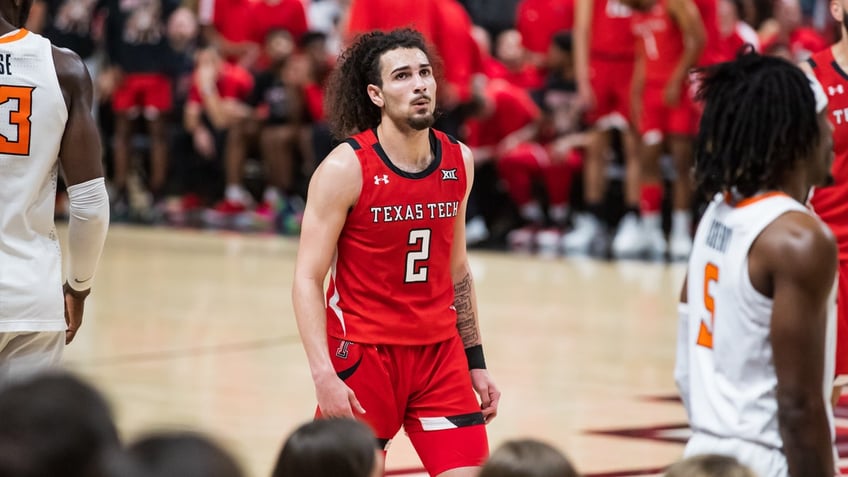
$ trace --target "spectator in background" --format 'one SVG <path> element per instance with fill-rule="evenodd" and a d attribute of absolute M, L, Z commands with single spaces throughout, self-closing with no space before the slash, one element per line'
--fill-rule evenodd
<path fill-rule="evenodd" d="M 307 114 L 304 96 L 304 88 L 309 76 L 309 60 L 302 54 L 292 55 L 293 49 L 290 35 L 284 30 L 273 30 L 268 37 L 266 45 L 266 54 L 272 61 L 270 69 L 256 76 L 256 83 L 247 103 L 256 110 L 253 120 L 234 125 L 230 135 L 227 156 L 227 189 L 242 188 L 241 197 L 248 196 L 243 186 L 243 164 L 250 142 L 258 140 L 260 156 L 265 167 L 265 187 L 261 201 L 253 211 L 254 225 L 263 229 L 274 228 L 281 219 L 280 225 L 286 225 L 280 232 L 295 233 L 299 232 L 299 219 L 292 223 L 286 222 L 290 217 L 279 217 L 284 213 L 289 215 L 302 213 L 303 207 L 295 181 L 299 178 L 294 165 L 303 160 L 312 161 L 311 149 L 304 152 L 304 147 L 312 147 L 303 140 Z"/>
<path fill-rule="evenodd" d="M 552 39 L 546 63 L 550 73 L 543 88 L 532 96 L 543 113 L 537 144 L 504 155 L 497 163 L 498 169 L 510 195 L 529 224 L 510 233 L 507 238 L 513 247 L 527 249 L 534 245 L 540 252 L 555 253 L 560 249 L 563 233 L 569 213 L 569 202 L 573 171 L 581 165 L 583 149 L 588 141 L 588 137 L 582 130 L 582 110 L 574 76 L 571 35 L 566 32 L 560 32 Z M 540 201 L 533 193 L 533 182 L 541 182 L 545 197 Z M 544 216 L 540 203 L 547 203 L 547 214 Z M 542 218 L 534 218 L 538 214 Z"/>
<path fill-rule="evenodd" d="M 639 175 L 638 141 L 630 120 L 630 90 L 634 64 L 634 44 L 631 31 L 631 10 L 618 0 L 576 0 L 574 39 L 574 54 L 578 91 L 586 112 L 586 120 L 591 132 L 584 163 L 583 174 L 585 211 L 575 216 L 574 229 L 564 237 L 563 244 L 567 252 L 583 254 L 591 251 L 597 244 L 606 249 L 605 202 L 608 181 L 607 172 L 608 160 L 612 155 L 611 141 L 613 128 L 621 131 L 625 164 L 624 195 L 625 214 L 619 225 L 614 241 L 638 235 Z"/>
<path fill-rule="evenodd" d="M 120 446 L 119 438 L 109 407 L 99 392 L 81 380 L 69 374 L 45 374 L 8 386 L 0 391 L 0 475 L 19 477 L 100 477 L 112 454 L 119 452 Z"/>
<path fill-rule="evenodd" d="M 530 62 L 527 52 L 522 44 L 522 35 L 517 30 L 511 29 L 503 32 L 496 38 L 495 47 L 495 57 L 504 68 L 498 76 L 518 87 L 528 90 L 535 90 L 541 87 L 545 77 L 538 67 Z"/>
<path fill-rule="evenodd" d="M 246 101 L 253 88 L 253 79 L 249 72 L 237 65 L 225 62 L 214 45 L 198 50 L 192 84 L 184 111 L 184 128 L 190 138 L 190 154 L 181 166 L 185 188 L 183 193 L 196 193 L 207 200 L 220 197 L 223 186 L 220 172 L 227 142 L 227 135 L 234 124 L 247 118 L 250 113 Z M 230 220 L 233 215 L 219 214 L 214 210 L 204 215 L 211 225 L 232 226 L 232 223 L 222 223 Z M 242 197 L 241 191 L 229 192 L 246 201 L 248 197 Z M 196 174 L 197 169 L 203 170 L 205 174 Z"/>
<path fill-rule="evenodd" d="M 724 455 L 709 454 L 705 454 L 687 458 L 676 463 L 669 467 L 664 474 L 664 477 L 757 477 L 751 469 L 739 462 L 736 458 Z"/>
<path fill-rule="evenodd" d="M 249 23 L 251 27 L 250 41 L 260 46 L 260 53 L 257 63 L 253 65 L 248 65 L 248 69 L 256 72 L 265 69 L 269 66 L 269 59 L 261 53 L 267 43 L 268 34 L 275 30 L 286 30 L 297 45 L 308 29 L 305 10 L 302 0 L 257 0 L 250 5 L 250 19 Z"/>
<path fill-rule="evenodd" d="M 289 436 L 281 450 L 271 477 L 376 477 L 381 475 L 383 453 L 378 449 L 376 436 L 367 425 L 352 419 L 335 418 L 317 420 L 302 425 Z"/>
<path fill-rule="evenodd" d="M 693 0 L 625 0 L 626 4 L 634 9 L 633 32 L 639 38 L 632 89 L 632 114 L 642 139 L 641 199 L 640 203 L 641 233 L 613 241 L 613 252 L 618 258 L 636 257 L 647 253 L 651 258 L 665 258 L 667 252 L 673 260 L 686 260 L 692 247 L 692 201 L 694 192 L 690 173 L 693 162 L 693 144 L 698 125 L 698 112 L 690 92 L 689 71 L 701 57 L 706 39 L 705 28 Z M 672 214 L 670 240 L 666 240 L 662 225 L 661 210 L 664 186 L 660 159 L 665 147 L 670 152 L 676 173 L 672 185 Z"/>
<path fill-rule="evenodd" d="M 517 439 L 508 441 L 503 444 L 494 451 L 481 470 L 479 477 L 578 477 L 578 473 L 567 457 L 561 452 L 552 446 L 536 439 Z"/>
<path fill-rule="evenodd" d="M 96 14 L 97 0 L 36 0 L 32 6 L 26 27 L 30 31 L 41 34 L 47 38 L 56 46 L 70 49 L 79 55 L 85 62 L 91 76 L 96 78 L 98 71 L 98 63 L 95 59 L 96 49 L 96 42 L 102 35 L 102 28 L 99 32 L 95 27 L 98 18 Z"/>
<path fill-rule="evenodd" d="M 221 55 L 229 62 L 237 63 L 244 68 L 250 68 L 258 61 L 261 51 L 260 43 L 253 42 L 251 30 L 252 25 L 251 16 L 250 0 L 199 0 L 198 9 L 198 15 L 204 39 L 207 43 L 216 45 Z"/>
<path fill-rule="evenodd" d="M 328 39 L 326 35 L 320 32 L 309 32 L 301 39 L 301 48 L 310 65 L 308 80 L 303 87 L 304 99 L 310 125 L 307 132 L 310 136 L 311 147 L 304 145 L 303 150 L 311 150 L 312 157 L 305 160 L 309 166 L 313 167 L 330 152 L 335 145 L 326 122 L 324 111 L 324 102 L 326 83 L 330 73 L 335 63 L 335 56 L 328 53 L 327 43 Z"/>
<path fill-rule="evenodd" d="M 798 62 L 807 60 L 812 54 L 828 47 L 828 42 L 821 34 L 814 29 L 804 25 L 799 0 L 774 0 L 773 17 L 766 20 L 758 27 L 758 35 L 764 53 L 776 56 L 782 56 L 789 61 Z"/>
<path fill-rule="evenodd" d="M 350 0 L 350 7 L 344 20 L 343 35 L 345 42 L 349 44 L 360 34 L 376 30 L 388 31 L 400 27 L 408 27 L 413 28 L 422 34 L 427 41 L 438 46 L 437 35 L 439 24 L 443 19 L 439 7 L 440 0 Z"/>
<path fill-rule="evenodd" d="M 131 467 L 135 469 L 137 477 L 240 477 L 244 475 L 235 459 L 222 447 L 203 435 L 187 432 L 177 433 L 156 433 L 141 438 L 128 446 L 127 451 Z"/>
<path fill-rule="evenodd" d="M 466 124 L 468 145 L 472 151 L 478 166 L 489 161 L 495 164 L 502 179 L 506 181 L 513 200 L 521 200 L 517 204 L 521 218 L 529 225 L 539 225 L 544 219 L 544 213 L 538 203 L 520 192 L 525 189 L 519 184 L 509 182 L 514 179 L 520 182 L 524 179 L 508 174 L 513 170 L 509 165 L 516 162 L 526 164 L 545 154 L 540 145 L 536 142 L 542 117 L 541 112 L 527 91 L 503 80 L 492 80 L 487 83 L 482 100 Z M 478 184 L 472 190 L 468 212 L 467 240 L 471 245 L 488 237 L 488 230 L 481 202 L 481 196 L 487 188 L 493 188 L 494 184 Z M 512 246 L 526 248 L 532 239 L 522 232 L 516 232 Z M 504 171 L 500 165 L 505 159 L 508 166 Z"/>
<path fill-rule="evenodd" d="M 139 2 L 129 3 L 118 0 L 106 0 L 107 17 L 105 35 L 109 66 L 108 76 L 114 88 L 111 92 L 112 106 L 115 113 L 115 126 L 113 142 L 113 155 L 114 165 L 112 184 L 116 192 L 112 200 L 118 216 L 126 212 L 128 199 L 126 188 L 130 162 L 133 124 L 137 118 L 142 118 L 146 124 L 150 142 L 150 170 L 148 187 L 155 203 L 161 197 L 167 177 L 168 157 L 168 144 L 166 132 L 166 115 L 172 108 L 172 80 L 170 76 L 173 56 L 166 35 L 168 18 L 180 6 L 176 0 L 144 0 Z"/>
<path fill-rule="evenodd" d="M 741 15 L 743 6 L 741 0 L 718 0 L 718 7 L 719 29 L 722 47 L 724 50 L 724 58 L 733 59 L 736 55 L 746 44 L 751 45 L 756 52 L 760 52 L 761 48 L 757 32 L 749 24 L 742 20 Z"/>
<path fill-rule="evenodd" d="M 523 0 L 517 5 L 515 28 L 521 35 L 523 46 L 528 53 L 530 62 L 539 68 L 544 67 L 549 46 L 555 34 L 560 31 L 571 31 L 574 24 L 574 0 Z"/>

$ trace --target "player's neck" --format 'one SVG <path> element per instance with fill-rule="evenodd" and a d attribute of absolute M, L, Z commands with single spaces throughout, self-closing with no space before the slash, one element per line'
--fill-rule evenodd
<path fill-rule="evenodd" d="M 838 41 L 831 47 L 831 51 L 837 64 L 845 71 L 848 70 L 848 36 L 843 26 L 842 31 L 842 35 L 839 41 Z"/>
<path fill-rule="evenodd" d="M 407 172 L 419 172 L 424 170 L 429 166 L 433 159 L 429 135 L 430 129 L 418 130 L 411 129 L 401 130 L 389 121 L 384 121 L 377 128 L 378 140 L 389 158 L 398 168 Z"/>

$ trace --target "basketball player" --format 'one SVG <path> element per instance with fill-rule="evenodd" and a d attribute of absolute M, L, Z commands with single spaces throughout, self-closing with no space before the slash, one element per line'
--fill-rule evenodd
<path fill-rule="evenodd" d="M 827 99 L 820 85 L 785 60 L 748 53 L 731 62 L 718 64 L 706 70 L 698 97 L 706 102 L 697 143 L 695 178 L 704 193 L 715 194 L 697 229 L 681 298 L 676 377 L 693 431 L 684 455 L 716 454 L 731 455 L 763 477 L 830 477 L 834 475 L 833 423 L 830 396 L 834 369 L 835 321 L 832 298 L 837 263 L 836 244 L 831 231 L 803 205 L 810 188 L 827 180 L 831 159 L 831 130 L 826 117 Z"/>
<path fill-rule="evenodd" d="M 0 1 L 0 165 L 0 289 L 0 381 L 56 364 L 60 360 L 64 346 L 72 341 L 82 321 L 84 301 L 89 293 L 105 238 L 109 217 L 108 199 L 103 178 L 99 137 L 91 112 L 92 86 L 87 70 L 77 54 L 54 47 L 47 40 L 22 28 L 32 1 Z M 62 287 L 62 263 L 57 235 L 53 221 L 59 157 L 67 184 L 70 204 L 67 280 Z"/>
<path fill-rule="evenodd" d="M 842 34 L 840 40 L 829 48 L 814 54 L 807 62 L 801 63 L 802 69 L 815 75 L 828 95 L 828 114 L 833 129 L 834 161 L 832 169 L 833 183 L 826 187 L 815 189 L 810 201 L 814 210 L 831 229 L 835 236 L 839 247 L 839 281 L 837 297 L 837 338 L 836 375 L 833 398 L 835 406 L 843 386 L 848 383 L 848 114 L 848 48 L 848 2 L 843 0 L 831 0 L 830 5 L 831 15 L 841 23 Z"/>
<path fill-rule="evenodd" d="M 706 39 L 705 27 L 694 0 L 621 0 L 635 10 L 633 17 L 633 32 L 639 38 L 632 84 L 632 115 L 642 138 L 640 209 L 643 231 L 642 240 L 614 244 L 613 253 L 619 257 L 632 257 L 646 253 L 653 258 L 663 258 L 667 251 L 673 260 L 686 260 L 692 247 L 691 228 L 692 224 L 691 203 L 693 191 L 690 177 L 693 143 L 698 121 L 697 110 L 689 92 L 689 71 L 701 57 Z M 671 228 L 668 243 L 664 235 L 661 214 L 663 194 L 663 179 L 660 163 L 665 146 L 674 161 L 676 176 L 673 184 Z"/>
<path fill-rule="evenodd" d="M 641 230 L 638 225 L 639 201 L 639 180 L 640 166 L 637 154 L 637 139 L 630 123 L 630 88 L 634 65 L 634 44 L 630 27 L 632 11 L 619 0 L 576 0 L 575 9 L 574 41 L 575 69 L 578 92 L 587 110 L 586 119 L 591 131 L 584 164 L 584 198 L 586 210 L 575 217 L 573 230 L 563 237 L 562 244 L 566 252 L 579 254 L 588 252 L 599 237 L 605 239 L 605 228 L 602 224 L 605 213 L 604 204 L 607 182 L 606 169 L 611 147 L 612 129 L 620 129 L 624 142 L 625 163 L 624 196 L 626 211 L 613 241 L 618 247 L 640 240 Z"/>
<path fill-rule="evenodd" d="M 353 134 L 327 156 L 311 179 L 293 285 L 294 310 L 316 389 L 320 417 L 352 416 L 370 423 L 379 441 L 387 444 L 402 425 L 430 475 L 474 476 L 489 452 L 484 424 L 495 417 L 500 393 L 487 372 L 481 344 L 473 282 L 466 256 L 464 222 L 467 198 L 473 179 L 473 157 L 466 146 L 432 128 L 436 98 L 435 62 L 419 33 L 411 30 L 364 33 L 343 55 L 328 85 L 328 116 L 338 137 Z M 323 282 L 332 266 L 331 275 L 324 307 Z"/>

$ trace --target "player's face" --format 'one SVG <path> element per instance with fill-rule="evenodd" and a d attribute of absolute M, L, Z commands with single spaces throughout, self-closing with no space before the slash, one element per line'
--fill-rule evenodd
<path fill-rule="evenodd" d="M 385 116 L 401 127 L 407 127 L 417 130 L 428 129 L 434 122 L 436 83 L 429 60 L 422 50 L 415 48 L 399 48 L 383 53 L 380 62 L 382 86 L 369 85 L 368 91 L 372 101 L 383 110 Z"/>
<path fill-rule="evenodd" d="M 834 20 L 841 23 L 843 29 L 848 30 L 848 0 L 831 0 L 830 5 L 830 11 Z"/>

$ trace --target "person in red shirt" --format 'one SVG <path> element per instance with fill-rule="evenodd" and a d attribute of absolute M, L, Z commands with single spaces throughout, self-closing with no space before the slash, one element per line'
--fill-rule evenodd
<path fill-rule="evenodd" d="M 250 20 L 251 0 L 198 0 L 198 20 L 202 28 L 203 35 L 207 42 L 215 44 L 223 57 L 228 61 L 237 63 L 244 67 L 249 67 L 257 61 L 261 52 L 261 45 L 252 40 L 251 29 L 253 24 Z"/>
<path fill-rule="evenodd" d="M 209 162 L 220 164 L 224 162 L 227 137 L 234 124 L 245 120 L 250 113 L 246 103 L 248 96 L 253 88 L 253 79 L 249 72 L 235 64 L 225 62 L 217 48 L 210 46 L 198 51 L 193 80 L 186 102 L 183 120 L 185 129 L 191 137 L 193 153 Z M 226 203 L 228 206 L 235 201 L 225 201 L 204 212 L 204 220 L 208 225 L 228 227 L 233 224 L 227 223 L 236 211 L 231 209 L 224 210 L 221 205 Z M 233 199 L 233 190 L 224 192 L 227 199 Z M 237 211 L 242 213 L 243 207 Z"/>
<path fill-rule="evenodd" d="M 803 25 L 803 19 L 799 0 L 775 0 L 773 17 L 766 20 L 758 27 L 758 33 L 763 51 L 767 54 L 773 54 L 786 57 L 790 61 L 804 61 L 814 52 L 820 51 L 828 47 L 827 42 L 822 35 L 813 28 Z"/>
<path fill-rule="evenodd" d="M 526 226 L 511 231 L 507 236 L 510 247 L 522 249 L 532 246 L 535 239 L 535 231 L 542 225 L 545 215 L 540 205 L 531 192 L 531 180 L 535 177 L 544 178 L 548 185 L 557 183 L 558 171 L 550 170 L 551 162 L 547 151 L 536 142 L 542 118 L 541 111 L 527 91 L 507 81 L 498 79 L 489 81 L 484 91 L 483 100 L 466 124 L 466 134 L 468 143 L 479 163 L 492 160 L 497 168 L 498 176 L 505 184 L 510 197 L 519 210 L 520 215 Z M 481 202 L 479 194 L 472 199 Z M 480 220 L 478 215 L 471 220 Z M 563 205 L 561 200 L 555 205 Z"/>
<path fill-rule="evenodd" d="M 576 0 L 574 32 L 574 57 L 578 92 L 586 111 L 586 123 L 591 129 L 583 170 L 585 211 L 574 217 L 574 229 L 563 238 L 563 245 L 567 253 L 587 253 L 593 244 L 606 242 L 604 201 L 607 187 L 607 159 L 611 150 L 612 129 L 619 129 L 622 134 L 626 173 L 624 181 L 624 199 L 626 211 L 616 234 L 617 239 L 638 235 L 639 175 L 640 168 L 638 156 L 636 135 L 630 123 L 630 85 L 633 73 L 634 57 L 634 45 L 630 23 L 632 10 L 617 0 Z"/>
<path fill-rule="evenodd" d="M 294 276 L 292 295 L 296 319 L 314 382 L 320 417 L 355 417 L 368 423 L 385 446 L 403 425 L 429 475 L 475 476 L 488 453 L 485 424 L 496 416 L 500 392 L 485 368 L 474 288 L 466 251 L 464 215 L 474 173 L 472 152 L 464 145 L 433 128 L 436 99 L 436 84 L 432 60 L 422 35 L 409 29 L 366 33 L 344 52 L 328 83 L 327 116 L 337 138 L 347 138 L 321 162 L 310 182 Z M 330 279 L 325 298 L 323 284 L 329 271 Z"/>
<path fill-rule="evenodd" d="M 530 55 L 532 64 L 542 67 L 551 42 L 556 33 L 563 30 L 570 31 L 574 25 L 574 0 L 521 0 L 516 9 L 516 29 L 521 35 L 523 45 Z"/>
<path fill-rule="evenodd" d="M 696 6 L 692 0 L 626 0 L 636 11 L 633 20 L 633 31 L 639 38 L 636 64 L 632 88 L 632 115 L 642 137 L 642 179 L 640 207 L 643 232 L 637 241 L 613 243 L 613 253 L 619 257 L 636 256 L 646 253 L 655 258 L 663 258 L 668 251 L 673 260 L 687 259 L 692 245 L 691 231 L 692 223 L 691 204 L 693 192 L 690 174 L 693 158 L 693 141 L 697 130 L 698 112 L 690 94 L 689 71 L 700 58 L 706 39 L 704 28 Z M 659 160 L 666 146 L 674 162 L 676 177 L 673 182 L 671 235 L 669 244 L 664 235 L 661 222 L 661 206 L 663 194 L 662 173 Z"/>
<path fill-rule="evenodd" d="M 802 69 L 816 77 L 828 95 L 828 113 L 833 130 L 833 140 L 834 160 L 832 166 L 833 183 L 829 186 L 814 189 L 810 202 L 814 210 L 831 229 L 835 235 L 839 249 L 839 277 L 837 303 L 837 348 L 834 405 L 838 400 L 842 387 L 848 383 L 848 113 L 848 45 L 848 0 L 830 0 L 830 11 L 834 19 L 840 23 L 841 38 L 830 47 L 816 53 L 807 61 L 801 64 Z"/>

